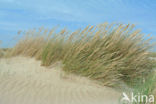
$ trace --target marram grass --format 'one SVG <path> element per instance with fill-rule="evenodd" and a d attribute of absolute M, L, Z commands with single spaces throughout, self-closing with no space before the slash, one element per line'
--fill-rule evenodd
<path fill-rule="evenodd" d="M 60 32 L 56 31 L 56 28 L 51 29 L 50 31 L 42 29 L 36 30 L 31 30 L 25 33 L 23 39 L 20 40 L 11 52 L 11 56 L 18 55 L 23 55 L 31 57 L 35 57 L 37 59 L 42 61 L 42 65 L 47 66 L 60 60 L 64 64 L 63 70 L 68 73 L 72 73 L 90 78 L 91 79 L 96 80 L 107 86 L 114 86 L 118 84 L 121 80 L 125 82 L 134 82 L 134 80 L 140 80 L 144 78 L 153 71 L 153 65 L 152 61 L 149 57 L 148 52 L 151 47 L 149 43 L 150 39 L 146 40 L 143 39 L 144 35 L 141 34 L 139 30 L 134 30 L 134 25 L 110 24 L 105 23 L 100 25 L 94 26 L 88 26 L 84 29 L 71 32 L 65 29 L 61 30 Z"/>

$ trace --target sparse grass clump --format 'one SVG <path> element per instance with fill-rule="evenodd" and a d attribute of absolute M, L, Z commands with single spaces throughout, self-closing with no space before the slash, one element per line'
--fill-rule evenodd
<path fill-rule="evenodd" d="M 6 48 L 0 48 L 0 58 L 8 56 L 7 55 L 7 53 L 12 49 Z"/>
<path fill-rule="evenodd" d="M 153 95 L 155 98 L 154 99 L 156 99 L 156 76 L 156 72 L 152 72 L 154 73 L 149 74 L 146 79 L 145 78 L 143 82 L 137 81 L 136 85 L 134 86 L 133 84 L 133 91 L 134 95 L 139 95 L 137 94 L 142 95 L 148 95 L 146 96 Z M 144 102 L 136 102 L 138 103 L 134 102 L 132 104 L 156 104 L 155 100 L 154 101 L 153 103 L 149 103 L 148 100 L 149 99 L 144 98 L 144 99 L 140 97 L 141 98 L 136 100 L 140 101 L 139 100 Z"/>
<path fill-rule="evenodd" d="M 94 80 L 98 80 L 100 82 L 104 85 L 108 86 L 112 86 L 117 85 L 119 81 L 123 80 L 125 82 L 133 82 L 134 79 L 140 80 L 152 72 L 153 64 L 147 53 L 151 47 L 148 40 L 144 40 L 142 35 L 139 30 L 134 30 L 134 25 L 121 25 L 123 24 L 116 25 L 112 25 L 114 24 L 109 25 L 106 23 L 101 25 L 95 26 L 88 26 L 82 30 L 77 30 L 73 32 L 70 32 L 64 29 L 59 32 L 55 32 L 55 28 L 49 31 L 40 29 L 39 31 L 35 30 L 30 31 L 26 33 L 24 38 L 16 45 L 10 55 L 23 55 L 27 56 L 34 57 L 42 61 L 42 65 L 48 66 L 57 61 L 61 61 L 64 65 L 63 70 L 68 73 L 73 73 L 79 75 L 88 77 Z"/>
<path fill-rule="evenodd" d="M 149 55 L 150 57 L 155 58 L 156 58 L 156 52 L 150 52 Z"/>
<path fill-rule="evenodd" d="M 2 50 L 0 50 L 0 58 L 3 57 L 4 53 L 3 54 Z"/>

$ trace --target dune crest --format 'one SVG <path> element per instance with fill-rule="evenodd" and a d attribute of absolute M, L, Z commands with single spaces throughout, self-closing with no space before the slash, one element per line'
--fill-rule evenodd
<path fill-rule="evenodd" d="M 58 63 L 52 66 L 46 68 L 46 67 L 41 66 L 41 62 L 31 58 L 21 57 L 13 57 L 15 58 L 1 59 L 0 60 L 0 104 L 115 104 L 119 101 L 120 95 L 121 93 L 118 92 L 110 88 L 100 86 L 86 78 L 84 78 L 72 75 L 65 75 L 61 69 L 61 65 L 62 64 Z"/>

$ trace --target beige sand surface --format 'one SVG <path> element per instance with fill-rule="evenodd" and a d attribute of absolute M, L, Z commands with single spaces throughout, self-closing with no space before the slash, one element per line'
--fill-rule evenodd
<path fill-rule="evenodd" d="M 121 93 L 118 92 L 110 88 L 100 86 L 86 78 L 84 78 L 72 75 L 65 75 L 62 70 L 61 72 L 61 68 L 62 64 L 58 63 L 48 68 L 40 66 L 40 61 L 36 61 L 35 59 L 22 57 L 13 57 L 15 58 L 4 59 L 0 59 L 0 104 L 118 104 L 118 101 L 120 97 Z"/>

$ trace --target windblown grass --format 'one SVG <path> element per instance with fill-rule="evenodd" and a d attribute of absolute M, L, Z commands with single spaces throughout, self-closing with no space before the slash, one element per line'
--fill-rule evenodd
<path fill-rule="evenodd" d="M 68 73 L 72 73 L 88 77 L 94 80 L 98 80 L 100 82 L 104 85 L 109 86 L 114 86 L 118 84 L 118 82 L 122 80 L 126 82 L 134 82 L 134 80 L 141 80 L 151 72 L 153 68 L 152 62 L 147 53 L 151 46 L 149 43 L 150 39 L 145 41 L 143 38 L 144 34 L 141 34 L 139 30 L 134 30 L 134 25 L 110 24 L 110 25 L 106 23 L 101 25 L 95 26 L 88 26 L 82 30 L 77 30 L 73 32 L 70 32 L 65 29 L 61 30 L 60 32 L 56 32 L 56 27 L 49 31 L 43 29 L 35 30 L 31 30 L 25 33 L 24 38 L 18 42 L 11 53 L 11 56 L 18 55 L 23 55 L 31 57 L 35 57 L 37 59 L 42 60 L 42 65 L 48 66 L 57 61 L 61 61 L 64 65 L 63 70 Z"/>

